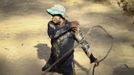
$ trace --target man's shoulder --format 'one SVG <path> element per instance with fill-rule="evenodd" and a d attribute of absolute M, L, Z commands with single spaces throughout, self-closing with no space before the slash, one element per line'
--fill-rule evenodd
<path fill-rule="evenodd" d="M 55 24 L 51 21 L 49 21 L 48 24 Z"/>
<path fill-rule="evenodd" d="M 49 21 L 48 24 L 48 26 L 54 26 L 56 25 L 52 22 L 54 21 Z"/>
<path fill-rule="evenodd" d="M 56 28 L 53 22 L 51 21 L 48 22 L 48 27 L 55 29 Z"/>

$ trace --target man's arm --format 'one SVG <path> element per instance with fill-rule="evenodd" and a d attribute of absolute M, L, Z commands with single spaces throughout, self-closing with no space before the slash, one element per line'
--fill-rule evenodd
<path fill-rule="evenodd" d="M 74 32 L 74 36 L 76 41 L 79 43 L 80 43 L 80 45 L 83 50 L 90 60 L 91 63 L 96 62 L 97 58 L 95 58 L 91 52 L 92 51 L 89 51 L 90 46 L 89 45 L 87 41 L 85 40 L 83 34 L 79 31 L 81 30 L 78 30 Z"/>
<path fill-rule="evenodd" d="M 81 47 L 87 55 L 90 55 L 88 51 L 90 47 L 87 41 L 85 40 L 83 35 L 80 30 L 79 26 L 79 22 L 77 21 L 72 21 L 71 23 L 72 31 L 74 35 L 75 40 L 79 43 L 80 43 Z"/>
<path fill-rule="evenodd" d="M 83 50 L 86 54 L 87 56 L 91 56 L 90 55 L 89 51 L 88 51 L 90 47 L 87 41 L 85 40 L 83 34 L 79 31 L 81 30 L 77 30 L 74 34 L 75 39 L 79 44 L 80 42 L 80 45 Z"/>
<path fill-rule="evenodd" d="M 71 25 L 74 36 L 75 40 L 79 43 L 80 43 L 80 45 L 83 50 L 90 60 L 91 63 L 95 62 L 97 60 L 93 55 L 91 52 L 92 51 L 89 51 L 90 46 L 89 45 L 87 41 L 85 40 L 83 35 L 79 28 L 79 24 L 78 21 L 72 21 Z"/>

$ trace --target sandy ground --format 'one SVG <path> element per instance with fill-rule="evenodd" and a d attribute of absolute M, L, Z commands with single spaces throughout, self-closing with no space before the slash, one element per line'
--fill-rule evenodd
<path fill-rule="evenodd" d="M 60 3 L 66 6 L 67 8 L 67 15 L 70 17 L 66 17 L 70 20 L 77 20 L 79 21 L 81 25 L 80 26 L 84 34 L 88 31 L 88 29 L 96 25 L 100 25 L 104 27 L 107 31 L 109 33 L 113 36 L 114 40 L 114 44 L 112 50 L 107 58 L 102 62 L 100 64 L 96 69 L 95 71 L 95 75 L 134 75 L 134 24 L 134 20 L 133 16 L 128 16 L 124 14 L 123 13 L 116 5 L 116 4 L 112 6 L 108 4 L 103 4 L 93 3 L 86 1 L 81 0 L 77 1 L 73 0 L 65 1 L 60 2 L 55 0 L 51 1 L 49 0 L 43 1 L 45 0 L 39 0 L 36 2 L 29 0 L 31 4 L 26 4 L 23 0 L 17 3 L 17 0 L 12 0 L 18 4 L 15 4 L 9 3 L 10 5 L 8 7 L 8 3 L 0 7 L 0 75 L 43 75 L 43 73 L 41 69 L 49 58 L 51 44 L 50 46 L 50 40 L 48 36 L 47 35 L 47 22 L 51 19 L 49 15 L 45 12 L 45 9 L 56 3 Z M 90 50 L 92 50 L 94 55 L 100 59 L 105 56 L 106 53 L 111 44 L 111 40 L 102 29 L 96 28 L 90 32 L 90 35 L 87 35 L 86 39 L 87 39 L 91 46 Z M 79 47 L 75 49 L 75 54 L 76 66 L 75 70 L 77 75 L 85 75 L 91 75 L 90 68 L 93 66 L 88 62 L 90 62 L 82 50 Z M 53 75 L 60 75 L 55 73 L 54 73 Z M 90 72 L 87 74 L 87 69 Z M 82 67 L 86 68 L 86 70 L 82 68 Z M 34 47 L 37 46 L 39 47 Z"/>

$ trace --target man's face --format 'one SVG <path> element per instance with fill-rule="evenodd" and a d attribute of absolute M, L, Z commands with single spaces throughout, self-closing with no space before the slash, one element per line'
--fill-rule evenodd
<path fill-rule="evenodd" d="M 52 20 L 55 24 L 59 24 L 61 19 L 61 17 L 56 15 L 54 15 L 53 17 L 52 15 Z"/>

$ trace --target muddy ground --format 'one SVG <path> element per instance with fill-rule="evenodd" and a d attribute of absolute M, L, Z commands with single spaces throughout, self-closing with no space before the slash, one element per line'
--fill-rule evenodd
<path fill-rule="evenodd" d="M 68 17 L 66 17 L 67 19 L 72 20 L 78 20 L 80 23 L 80 27 L 83 33 L 86 34 L 89 29 L 90 28 L 97 25 L 101 25 L 109 34 L 113 36 L 113 46 L 111 51 L 107 58 L 103 61 L 100 64 L 96 69 L 95 71 L 95 75 L 134 75 L 134 19 L 133 15 L 129 16 L 122 11 L 117 5 L 115 0 L 114 0 L 110 3 L 108 2 L 98 3 L 94 3 L 90 1 L 86 0 L 67 0 L 69 1 L 61 0 L 7 0 L 0 0 L 0 75 L 44 75 L 41 69 L 44 65 L 48 59 L 50 54 L 50 46 L 51 48 L 49 36 L 48 38 L 47 33 L 47 23 L 51 18 L 51 16 L 46 13 L 46 9 L 54 5 L 55 4 L 60 4 L 64 5 L 67 9 L 66 13 Z M 89 49 L 92 50 L 93 54 L 100 59 L 105 56 L 108 51 L 108 49 L 111 45 L 111 38 L 106 35 L 106 32 L 99 28 L 94 28 L 87 36 L 86 38 L 90 44 L 91 48 Z M 77 75 L 91 75 L 90 72 L 91 74 L 90 68 L 93 66 L 88 62 L 90 62 L 80 47 L 79 47 L 75 49 L 75 61 L 76 65 L 75 70 Z M 56 73 L 55 73 L 52 75 L 60 75 Z M 86 74 L 88 70 L 89 74 Z M 83 69 L 83 67 L 85 68 L 87 69 Z M 37 46 L 39 47 L 34 47 Z"/>

